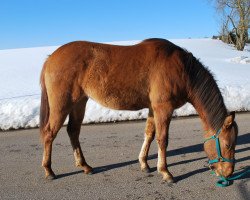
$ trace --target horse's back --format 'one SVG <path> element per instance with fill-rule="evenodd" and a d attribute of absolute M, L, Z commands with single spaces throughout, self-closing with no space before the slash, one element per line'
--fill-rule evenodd
<path fill-rule="evenodd" d="M 150 101 L 149 93 L 152 86 L 152 81 L 158 82 L 159 76 L 162 76 L 163 64 L 165 64 L 165 57 L 170 56 L 178 47 L 166 40 L 155 39 L 151 39 L 135 45 L 129 46 L 122 46 L 105 44 L 80 41 L 69 43 L 59 48 L 48 58 L 46 69 L 48 74 L 47 79 L 52 88 L 51 92 L 57 89 L 63 90 L 72 95 L 70 98 L 75 101 L 85 95 L 96 100 L 96 101 L 105 106 L 116 109 L 123 109 L 134 110 L 149 107 Z"/>

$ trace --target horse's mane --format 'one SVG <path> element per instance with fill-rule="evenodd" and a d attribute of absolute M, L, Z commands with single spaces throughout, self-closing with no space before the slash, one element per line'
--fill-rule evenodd
<path fill-rule="evenodd" d="M 196 102 L 200 106 L 201 106 L 205 113 L 207 121 L 212 128 L 216 130 L 220 129 L 222 127 L 224 120 L 227 115 L 227 111 L 221 93 L 215 80 L 212 73 L 197 59 L 190 53 L 186 51 L 185 70 L 189 78 L 189 85 L 190 89 L 189 93 L 189 97 L 193 103 Z"/>

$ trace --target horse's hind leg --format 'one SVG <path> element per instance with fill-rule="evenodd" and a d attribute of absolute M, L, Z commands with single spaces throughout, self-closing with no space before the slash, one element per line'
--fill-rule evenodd
<path fill-rule="evenodd" d="M 149 149 L 151 144 L 154 139 L 155 135 L 155 124 L 152 110 L 150 109 L 149 108 L 149 113 L 146 124 L 144 140 L 139 156 L 139 160 L 141 169 L 143 172 L 147 172 L 148 174 L 150 172 L 150 168 L 147 162 L 148 155 Z"/>
<path fill-rule="evenodd" d="M 51 163 L 52 145 L 53 141 L 55 138 L 59 130 L 62 126 L 66 118 L 67 114 L 65 113 L 58 112 L 53 109 L 51 109 L 51 110 L 48 123 L 43 131 L 43 140 L 44 148 L 42 166 L 44 167 L 45 171 L 45 177 L 48 179 L 54 179 L 55 177 L 55 175 L 51 168 Z"/>
<path fill-rule="evenodd" d="M 79 140 L 79 137 L 81 125 L 84 117 L 85 112 L 85 108 L 87 100 L 87 99 L 88 98 L 84 99 L 76 105 L 73 108 L 70 114 L 69 115 L 69 120 L 67 128 L 67 131 L 70 138 L 71 144 L 73 148 L 74 153 L 75 161 L 76 166 L 82 167 L 84 171 L 84 173 L 89 174 L 93 173 L 92 172 L 92 169 L 86 162 L 82 152 Z"/>

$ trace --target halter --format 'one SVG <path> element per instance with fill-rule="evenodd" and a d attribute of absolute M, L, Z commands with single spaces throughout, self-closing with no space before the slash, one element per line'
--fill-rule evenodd
<path fill-rule="evenodd" d="M 219 129 L 214 135 L 210 137 L 205 139 L 204 142 L 205 143 L 209 141 L 210 140 L 215 140 L 216 144 L 217 158 L 212 160 L 209 160 L 208 162 L 210 165 L 215 163 L 222 162 L 227 162 L 234 163 L 235 161 L 234 157 L 233 159 L 228 159 L 223 157 L 221 153 L 220 143 L 219 138 L 219 134 L 221 133 L 221 129 Z"/>
<path fill-rule="evenodd" d="M 222 162 L 227 162 L 234 163 L 235 161 L 235 159 L 229 159 L 225 158 L 221 155 L 221 151 L 219 137 L 220 132 L 221 134 L 221 129 L 219 129 L 214 135 L 210 137 L 205 139 L 204 142 L 205 143 L 210 140 L 215 140 L 216 143 L 217 157 L 216 159 L 210 160 L 208 162 L 210 165 L 215 163 Z M 243 170 L 243 171 L 228 178 L 226 178 L 222 176 L 220 176 L 220 180 L 217 181 L 216 185 L 219 187 L 226 187 L 230 185 L 232 183 L 229 181 L 232 181 L 240 178 L 246 175 L 246 174 L 250 173 L 250 169 L 246 168 L 248 169 Z M 213 173 L 214 175 L 214 170 Z"/>

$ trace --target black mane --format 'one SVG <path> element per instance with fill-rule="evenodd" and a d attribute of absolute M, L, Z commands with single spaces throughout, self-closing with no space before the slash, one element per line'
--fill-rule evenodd
<path fill-rule="evenodd" d="M 190 53 L 187 52 L 187 57 L 185 65 L 185 69 L 187 74 L 189 78 L 189 82 L 191 90 L 189 94 L 189 98 L 194 102 L 199 102 L 198 106 L 201 105 L 206 114 L 207 120 L 211 127 L 217 130 L 221 128 L 225 119 L 227 115 L 227 111 L 224 103 L 223 98 L 216 82 L 211 72 L 197 59 Z"/>

